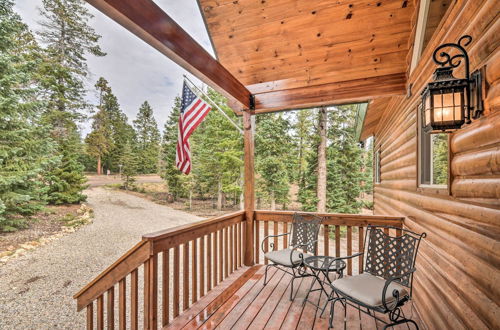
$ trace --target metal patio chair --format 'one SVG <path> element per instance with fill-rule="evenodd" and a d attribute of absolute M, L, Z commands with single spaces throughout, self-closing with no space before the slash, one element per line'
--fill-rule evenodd
<path fill-rule="evenodd" d="M 344 330 L 346 326 L 347 305 L 352 306 L 382 322 L 386 328 L 405 323 L 412 323 L 418 329 L 416 322 L 406 317 L 401 307 L 412 298 L 413 275 L 416 269 L 415 263 L 421 239 L 426 237 L 426 233 L 419 234 L 401 228 L 402 235 L 398 237 L 385 234 L 382 229 L 386 228 L 399 230 L 399 228 L 388 226 L 368 226 L 365 238 L 364 251 L 347 257 L 336 258 L 335 260 L 342 260 L 365 256 L 365 260 L 363 273 L 353 276 L 346 277 L 333 281 L 331 285 L 333 290 L 330 296 L 331 305 L 329 326 L 333 328 L 334 306 L 339 301 L 344 307 Z M 375 312 L 389 314 L 390 323 L 383 320 L 376 316 Z"/>
<path fill-rule="evenodd" d="M 309 256 L 317 254 L 317 243 L 320 226 L 324 219 L 320 217 L 310 214 L 304 214 L 294 213 L 290 232 L 277 235 L 268 235 L 262 241 L 261 248 L 265 256 L 270 262 L 266 267 L 265 272 L 264 285 L 267 285 L 267 272 L 270 267 L 275 267 L 284 271 L 292 276 L 291 283 L 290 300 L 293 300 L 293 284 L 295 279 L 313 275 L 306 272 L 304 268 L 304 259 Z M 269 242 L 271 251 L 267 252 L 263 249 L 267 240 L 274 237 L 290 236 L 290 243 L 288 248 L 277 250 L 273 242 Z"/>

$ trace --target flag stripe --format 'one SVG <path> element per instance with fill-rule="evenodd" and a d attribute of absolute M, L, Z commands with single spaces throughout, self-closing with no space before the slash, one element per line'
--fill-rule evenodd
<path fill-rule="evenodd" d="M 183 174 L 189 174 L 191 170 L 191 154 L 189 142 L 189 138 L 194 131 L 204 119 L 211 109 L 209 105 L 195 94 L 187 85 L 184 81 L 183 87 L 181 111 L 180 113 L 178 125 L 178 139 L 176 149 L 176 166 Z"/>

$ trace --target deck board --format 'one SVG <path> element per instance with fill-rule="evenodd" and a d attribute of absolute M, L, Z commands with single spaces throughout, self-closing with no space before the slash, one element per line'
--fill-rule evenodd
<path fill-rule="evenodd" d="M 289 298 L 291 276 L 281 271 L 271 267 L 268 273 L 269 283 L 263 286 L 265 266 L 258 265 L 251 267 L 242 267 L 208 293 L 165 328 L 172 329 L 264 329 L 327 329 L 330 307 L 328 306 L 322 318 L 320 317 L 321 311 L 310 303 L 302 304 L 312 282 L 312 277 L 297 279 L 294 284 L 296 296 L 292 302 Z M 375 323 L 374 319 L 352 307 L 347 308 L 347 329 L 382 329 L 380 321 Z M 334 328 L 343 329 L 344 325 L 344 307 L 338 302 L 335 307 Z M 318 291 L 310 294 L 310 300 L 317 302 L 320 296 Z M 322 307 L 327 298 L 323 293 L 319 302 Z M 414 319 L 421 327 L 421 323 L 417 315 L 413 313 Z M 398 326 L 397 329 L 407 329 L 407 326 Z M 411 313 L 409 308 L 405 308 L 405 313 Z M 376 314 L 386 320 L 387 316 Z"/>

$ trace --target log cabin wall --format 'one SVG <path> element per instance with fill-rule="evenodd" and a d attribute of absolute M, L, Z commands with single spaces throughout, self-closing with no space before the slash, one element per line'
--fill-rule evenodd
<path fill-rule="evenodd" d="M 428 236 L 422 245 L 418 259 L 414 287 L 415 307 L 429 329 L 500 328 L 500 100 L 500 55 L 498 48 L 500 41 L 499 2 L 494 0 L 458 0 L 453 2 L 414 70 L 409 74 L 408 83 L 412 85 L 412 96 L 391 97 L 375 130 L 375 148 L 381 149 L 381 183 L 375 184 L 374 193 L 375 214 L 406 215 L 405 226 L 417 232 L 427 232 Z M 481 68 L 485 74 L 484 104 L 486 109 L 483 116 L 450 136 L 450 170 L 451 190 L 424 190 L 417 186 L 417 107 L 420 101 L 420 92 L 429 81 L 436 66 L 431 60 L 433 49 L 445 42 L 454 42 L 465 33 L 473 36 L 473 41 L 467 48 L 471 61 L 471 71 Z"/>

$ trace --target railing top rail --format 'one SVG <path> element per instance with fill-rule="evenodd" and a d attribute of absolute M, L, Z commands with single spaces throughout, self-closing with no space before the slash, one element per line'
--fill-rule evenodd
<path fill-rule="evenodd" d="M 238 211 L 229 214 L 218 217 L 203 220 L 189 224 L 178 226 L 164 230 L 159 231 L 143 235 L 143 240 L 154 241 L 164 239 L 170 237 L 179 235 L 185 233 L 211 225 L 222 222 L 226 220 L 231 219 L 238 216 L 244 215 L 244 211 Z"/>
<path fill-rule="evenodd" d="M 373 215 L 351 214 L 329 213 L 305 212 L 301 212 L 299 213 L 312 214 L 318 216 L 325 217 L 325 222 L 322 224 L 331 225 L 349 225 L 356 226 L 372 224 L 375 225 L 387 225 L 402 226 L 405 217 L 382 215 Z M 255 210 L 255 217 L 257 221 L 279 221 L 290 222 L 295 211 L 281 211 L 259 210 Z"/>

